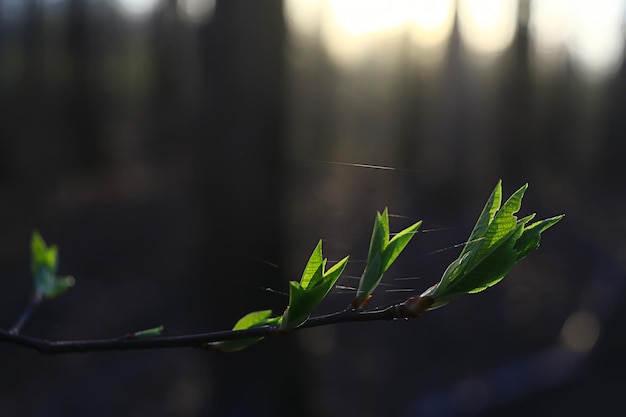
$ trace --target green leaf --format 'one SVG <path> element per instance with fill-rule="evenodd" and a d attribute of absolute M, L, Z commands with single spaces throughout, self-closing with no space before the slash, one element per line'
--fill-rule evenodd
<path fill-rule="evenodd" d="M 374 259 L 376 255 L 380 255 L 385 248 L 389 240 L 389 232 L 388 211 L 386 207 L 382 214 L 378 212 L 372 234 L 368 256 L 368 264 L 370 264 Z"/>
<path fill-rule="evenodd" d="M 501 195 L 501 182 L 498 183 L 482 212 L 476 225 L 458 259 L 452 262 L 444 273 L 440 282 L 421 295 L 434 298 L 430 309 L 436 308 L 463 294 L 480 292 L 502 280 L 514 265 L 531 251 L 538 247 L 541 233 L 559 221 L 562 215 L 534 223 L 527 227 L 527 223 L 534 219 L 534 214 L 518 220 L 515 214 L 519 211 L 527 184 L 520 188 L 500 207 Z"/>
<path fill-rule="evenodd" d="M 301 286 L 306 289 L 310 283 L 314 284 L 322 278 L 323 269 L 325 262 L 323 258 L 322 251 L 322 240 L 320 240 L 314 250 L 306 266 L 300 281 Z"/>
<path fill-rule="evenodd" d="M 457 285 L 452 289 L 458 293 L 476 293 L 484 290 L 500 281 L 509 271 L 517 261 L 516 253 L 513 249 L 514 244 L 521 234 L 523 228 L 520 226 L 514 230 L 512 234 L 502 240 L 492 252 L 474 263 L 471 268 L 468 267 L 463 273 L 463 279 L 457 281 Z"/>
<path fill-rule="evenodd" d="M 31 241 L 31 266 L 36 294 L 46 298 L 53 298 L 65 292 L 75 284 L 74 278 L 70 276 L 57 276 L 58 258 L 58 250 L 55 245 L 48 247 L 39 233 L 34 231 Z"/>
<path fill-rule="evenodd" d="M 410 241 L 421 225 L 421 220 L 398 233 L 391 239 L 383 251 L 382 260 L 382 268 L 385 272 L 397 258 L 402 251 Z"/>
<path fill-rule="evenodd" d="M 367 264 L 360 281 L 355 300 L 357 300 L 357 304 L 353 303 L 352 307 L 359 309 L 369 300 L 371 294 L 381 281 L 384 272 L 381 268 L 381 254 L 376 254 L 373 260 Z"/>
<path fill-rule="evenodd" d="M 421 295 L 421 297 L 429 296 L 435 299 L 429 309 L 434 309 L 449 303 L 454 297 L 452 294 L 445 297 L 441 295 L 445 289 L 444 284 L 451 281 L 456 277 L 460 275 L 461 266 L 466 260 L 470 253 L 465 253 L 451 263 L 445 270 L 442 278 L 438 284 L 432 286 Z M 438 296 L 434 293 L 438 292 Z"/>
<path fill-rule="evenodd" d="M 164 329 L 164 325 L 163 327 L 162 325 L 157 327 L 140 331 L 134 332 L 126 336 L 125 338 L 129 339 L 146 338 L 160 336 Z"/>
<path fill-rule="evenodd" d="M 501 204 L 502 184 L 501 180 L 499 180 L 483 209 L 475 226 L 465 246 L 461 253 L 461 256 L 467 252 L 472 251 L 475 246 L 479 244 L 490 223 L 492 222 L 498 209 L 499 209 Z"/>
<path fill-rule="evenodd" d="M 299 326 L 305 322 L 309 317 L 313 309 L 315 309 L 321 300 L 319 295 L 323 293 L 323 287 L 317 290 L 311 289 L 307 291 L 307 289 L 303 289 L 299 283 L 292 281 L 290 283 L 290 291 L 289 304 L 283 316 L 283 320 L 281 326 L 284 329 L 291 329 Z"/>
<path fill-rule="evenodd" d="M 299 326 L 307 320 L 311 313 L 325 297 L 335 284 L 347 264 L 348 257 L 341 260 L 328 270 L 324 271 L 326 260 L 322 255 L 322 242 L 320 241 L 314 250 L 305 269 L 300 283 L 294 282 L 290 282 L 290 294 L 289 305 L 285 311 L 281 325 L 281 328 L 285 330 L 294 328 Z"/>
<path fill-rule="evenodd" d="M 514 232 L 517 224 L 517 218 L 514 214 L 518 212 L 521 207 L 521 203 L 524 193 L 527 188 L 527 183 L 514 193 L 497 212 L 482 235 L 478 235 L 476 241 L 469 245 L 473 248 L 466 251 L 474 253 L 468 257 L 468 267 L 472 267 L 476 263 L 478 263 L 492 252 L 501 244 L 504 242 L 506 237 Z"/>
<path fill-rule="evenodd" d="M 240 319 L 238 321 L 232 329 L 235 331 L 264 326 L 276 325 L 280 323 L 282 317 L 270 317 L 273 311 L 269 310 L 262 310 L 249 313 Z M 214 349 L 226 352 L 240 351 L 262 340 L 264 337 L 259 337 L 255 338 L 249 338 L 214 342 L 206 344 Z"/>
<path fill-rule="evenodd" d="M 240 319 L 238 321 L 232 329 L 233 330 L 241 330 L 259 326 L 261 323 L 265 323 L 267 319 L 271 316 L 273 310 L 262 310 L 249 313 Z"/>
<path fill-rule="evenodd" d="M 543 232 L 561 220 L 565 216 L 560 215 L 533 223 L 525 228 L 521 236 L 515 244 L 515 248 L 517 252 L 518 260 L 522 259 L 530 252 L 538 248 L 540 243 L 541 235 Z"/>
<path fill-rule="evenodd" d="M 397 234 L 390 240 L 388 213 L 388 209 L 386 207 L 382 214 L 378 212 L 372 234 L 368 256 L 368 261 L 360 281 L 356 296 L 351 305 L 352 309 L 360 309 L 369 301 L 371 295 L 382 279 L 383 275 L 410 241 L 420 226 L 422 222 L 420 221 L 408 227 Z"/>

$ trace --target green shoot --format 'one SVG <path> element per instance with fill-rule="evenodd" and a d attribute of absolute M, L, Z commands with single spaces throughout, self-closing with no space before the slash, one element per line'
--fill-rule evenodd
<path fill-rule="evenodd" d="M 449 265 L 439 283 L 425 291 L 419 298 L 429 298 L 431 302 L 427 309 L 437 308 L 464 294 L 480 292 L 502 280 L 514 265 L 539 246 L 541 233 L 561 220 L 562 215 L 531 223 L 534 214 L 518 219 L 515 215 L 520 209 L 523 195 L 528 186 L 525 185 L 518 190 L 501 206 L 502 194 L 501 181 L 499 181 L 487 202 L 468 240 L 458 258 Z"/>
<path fill-rule="evenodd" d="M 325 297 L 335 284 L 344 270 L 348 260 L 348 256 L 342 259 L 329 269 L 325 270 L 327 259 L 323 258 L 322 251 L 322 241 L 320 240 L 313 252 L 306 266 L 299 283 L 294 281 L 290 281 L 290 288 L 289 305 L 285 311 L 281 325 L 281 329 L 285 330 L 294 328 L 299 326 L 307 320 L 311 313 Z"/>
<path fill-rule="evenodd" d="M 382 279 L 383 275 L 410 241 L 421 225 L 421 221 L 414 224 L 403 230 L 390 239 L 388 212 L 386 207 L 382 214 L 378 212 L 376 219 L 372 235 L 368 256 L 367 263 L 359 284 L 356 297 L 351 305 L 353 309 L 361 309 L 370 299 L 371 295 Z"/>

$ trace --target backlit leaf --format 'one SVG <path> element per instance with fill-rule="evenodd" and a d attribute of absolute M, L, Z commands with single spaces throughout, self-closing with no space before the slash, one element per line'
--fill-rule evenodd
<path fill-rule="evenodd" d="M 351 305 L 352 309 L 361 309 L 371 297 L 371 295 L 382 279 L 383 275 L 410 241 L 421 224 L 421 221 L 410 226 L 395 235 L 393 239 L 390 239 L 389 223 L 388 216 L 388 210 L 386 207 L 382 214 L 378 212 L 376 219 L 369 248 L 367 264 L 360 280 L 356 296 Z"/>
<path fill-rule="evenodd" d="M 237 321 L 232 330 L 236 331 L 265 326 L 276 325 L 280 323 L 282 317 L 271 317 L 272 311 L 270 310 L 263 310 L 249 313 Z M 225 352 L 232 352 L 242 350 L 262 340 L 264 337 L 259 337 L 253 338 L 238 339 L 208 343 L 207 347 Z"/>
<path fill-rule="evenodd" d="M 463 294 L 480 292 L 500 281 L 519 260 L 538 247 L 541 233 L 559 221 L 563 216 L 554 217 L 525 226 L 534 218 L 534 214 L 519 220 L 515 215 L 520 209 L 523 196 L 528 185 L 525 185 L 518 190 L 500 207 L 501 195 L 501 182 L 498 182 L 482 212 L 476 225 L 458 259 L 452 262 L 444 273 L 440 282 L 421 295 L 434 298 L 430 309 L 436 308 Z"/>
<path fill-rule="evenodd" d="M 302 278 L 300 282 L 290 281 L 290 287 L 289 304 L 283 315 L 281 324 L 281 328 L 285 330 L 292 329 L 301 325 L 307 320 L 311 313 L 319 304 L 323 300 L 339 278 L 347 263 L 348 257 L 341 260 L 325 272 L 326 259 L 322 257 L 322 242 L 320 241 L 314 250 L 304 271 Z"/>

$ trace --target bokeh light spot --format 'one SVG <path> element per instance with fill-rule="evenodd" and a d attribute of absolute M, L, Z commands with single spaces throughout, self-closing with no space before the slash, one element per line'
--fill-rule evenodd
<path fill-rule="evenodd" d="M 591 350 L 597 341 L 599 336 L 600 328 L 597 318 L 591 313 L 584 311 L 572 313 L 565 322 L 561 334 L 562 341 L 565 345 L 572 350 L 583 353 Z"/>

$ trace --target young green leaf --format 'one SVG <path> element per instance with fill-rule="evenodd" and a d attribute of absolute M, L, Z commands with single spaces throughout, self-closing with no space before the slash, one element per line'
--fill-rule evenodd
<path fill-rule="evenodd" d="M 506 269 L 507 264 L 511 268 L 516 259 L 512 246 L 514 242 L 510 239 L 518 228 L 517 219 L 514 214 L 520 209 L 522 196 L 527 186 L 525 185 L 510 197 L 501 208 L 494 206 L 489 208 L 491 221 L 484 228 L 480 224 L 483 219 L 482 214 L 474 230 L 479 230 L 479 233 L 472 233 L 466 247 L 461 251 L 461 256 L 467 255 L 466 259 L 448 274 L 443 277 L 437 292 L 440 293 L 445 290 L 456 287 L 455 292 L 462 293 L 477 289 L 484 289 L 492 282 L 498 278 L 492 274 L 475 276 L 475 280 L 468 280 L 468 273 L 479 266 L 495 251 L 507 242 L 511 242 L 509 246 L 505 245 L 503 250 L 495 254 L 488 266 L 495 267 L 494 273 L 499 269 Z M 496 196 L 495 201 L 499 200 L 499 194 L 500 182 L 492 194 Z M 496 209 L 495 216 L 491 213 Z M 460 276 L 465 278 L 460 282 Z M 496 260 L 496 265 L 491 264 Z"/>
<path fill-rule="evenodd" d="M 232 330 L 241 330 L 259 326 L 264 325 L 271 316 L 272 310 L 262 310 L 249 313 L 237 321 Z"/>
<path fill-rule="evenodd" d="M 325 287 L 320 287 L 308 290 L 301 287 L 299 283 L 291 281 L 290 286 L 289 304 L 283 315 L 283 321 L 281 325 L 282 329 L 291 329 L 299 326 L 307 320 L 312 312 L 317 306 L 321 300 L 325 295 Z"/>
<path fill-rule="evenodd" d="M 240 319 L 235 325 L 232 330 L 237 331 L 257 327 L 275 325 L 279 324 L 281 320 L 281 317 L 270 317 L 273 311 L 269 310 L 262 310 L 249 313 Z M 242 350 L 263 339 L 263 337 L 259 337 L 255 338 L 248 338 L 208 343 L 207 346 L 213 349 L 225 352 L 232 352 Z"/>
<path fill-rule="evenodd" d="M 323 269 L 325 265 L 325 261 L 323 257 L 322 250 L 322 241 L 320 240 L 314 250 L 306 266 L 299 284 L 305 289 L 308 288 L 310 284 L 314 285 L 322 278 L 323 274 Z"/>
<path fill-rule="evenodd" d="M 58 250 L 55 245 L 48 247 L 39 233 L 34 231 L 31 241 L 31 266 L 36 294 L 42 297 L 49 298 L 53 298 L 63 293 L 73 286 L 75 282 L 74 278 L 70 276 L 61 277 L 57 276 L 58 258 Z"/>
<path fill-rule="evenodd" d="M 383 275 L 410 241 L 420 226 L 422 222 L 420 221 L 408 227 L 397 234 L 390 240 L 388 213 L 387 207 L 382 214 L 378 212 L 372 234 L 368 256 L 368 261 L 360 281 L 356 296 L 351 305 L 352 309 L 361 309 L 370 299 L 371 295 L 382 279 Z"/>
<path fill-rule="evenodd" d="M 320 240 L 313 252 L 305 269 L 300 282 L 290 282 L 290 294 L 289 305 L 285 311 L 281 325 L 281 328 L 285 330 L 294 328 L 299 326 L 307 320 L 311 313 L 325 297 L 335 284 L 343 271 L 348 261 L 348 257 L 341 260 L 325 272 L 326 260 L 322 255 L 322 242 Z"/>
<path fill-rule="evenodd" d="M 372 262 L 376 256 L 381 254 L 383 252 L 389 241 L 389 230 L 388 211 L 386 207 L 382 214 L 377 212 L 374 228 L 372 234 L 368 256 L 368 264 Z"/>
<path fill-rule="evenodd" d="M 525 185 L 518 190 L 500 207 L 501 195 L 501 182 L 498 182 L 482 212 L 479 219 L 458 259 L 451 263 L 438 284 L 428 289 L 420 297 L 430 297 L 433 301 L 429 309 L 436 308 L 463 294 L 480 292 L 502 280 L 514 265 L 531 251 L 538 247 L 541 233 L 559 221 L 563 216 L 554 217 L 525 226 L 533 219 L 534 214 L 518 220 L 515 214 L 520 210 L 523 195 L 528 185 Z"/>
<path fill-rule="evenodd" d="M 564 217 L 561 215 L 535 222 L 527 227 L 525 227 L 522 234 L 516 243 L 515 248 L 517 252 L 518 261 L 522 259 L 530 252 L 538 248 L 541 238 L 541 233 L 558 222 Z"/>
<path fill-rule="evenodd" d="M 157 327 L 149 329 L 139 331 L 131 333 L 125 336 L 126 339 L 131 339 L 148 338 L 153 337 L 160 336 L 164 329 L 164 325 L 163 327 L 162 325 Z"/>
<path fill-rule="evenodd" d="M 387 270 L 400 254 L 413 237 L 423 222 L 421 220 L 398 233 L 389 241 L 383 252 L 382 261 L 382 266 L 383 272 Z"/>
<path fill-rule="evenodd" d="M 493 220 L 498 209 L 500 208 L 502 196 L 502 182 L 500 179 L 485 205 L 473 230 L 469 238 L 460 255 L 461 256 L 470 251 L 474 251 L 475 247 L 479 244 L 488 227 Z"/>

